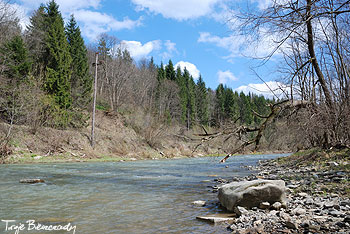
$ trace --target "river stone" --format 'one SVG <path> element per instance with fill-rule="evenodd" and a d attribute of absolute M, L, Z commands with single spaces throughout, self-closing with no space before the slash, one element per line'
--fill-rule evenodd
<path fill-rule="evenodd" d="M 196 200 L 198 201 L 193 201 L 192 204 L 196 206 L 205 206 L 206 204 L 206 202 L 201 200 Z"/>
<path fill-rule="evenodd" d="M 272 204 L 271 208 L 276 210 L 280 210 L 281 209 L 283 205 L 279 202 L 276 202 Z"/>
<path fill-rule="evenodd" d="M 38 183 L 42 183 L 46 182 L 42 179 L 22 179 L 21 178 L 20 183 L 27 183 L 31 184 Z"/>
<path fill-rule="evenodd" d="M 195 217 L 198 219 L 208 221 L 215 223 L 223 222 L 227 221 L 231 221 L 235 220 L 236 215 L 234 214 L 214 214 L 210 215 L 202 216 Z"/>
<path fill-rule="evenodd" d="M 262 180 L 258 179 L 258 180 L 236 182 L 232 182 L 228 184 L 221 186 L 219 189 L 218 197 L 221 203 L 227 210 L 234 211 L 234 207 L 241 206 L 250 208 L 259 206 L 260 203 L 265 202 L 270 202 L 270 204 L 279 200 L 281 203 L 285 203 L 286 197 L 285 190 L 286 192 L 285 182 L 282 180 Z"/>
<path fill-rule="evenodd" d="M 285 221 L 286 228 L 287 227 L 291 229 L 298 229 L 298 224 L 295 222 L 288 220 L 289 221 Z"/>
<path fill-rule="evenodd" d="M 262 209 L 268 209 L 270 207 L 270 203 L 268 202 L 263 202 L 259 204 L 259 208 Z"/>
<path fill-rule="evenodd" d="M 234 213 L 238 215 L 239 216 L 241 216 L 243 213 L 243 215 L 248 213 L 248 211 L 243 207 L 238 206 L 234 208 Z"/>
<path fill-rule="evenodd" d="M 306 210 L 302 208 L 298 207 L 294 209 L 294 211 L 293 209 L 291 213 L 294 215 L 302 215 L 306 214 Z"/>

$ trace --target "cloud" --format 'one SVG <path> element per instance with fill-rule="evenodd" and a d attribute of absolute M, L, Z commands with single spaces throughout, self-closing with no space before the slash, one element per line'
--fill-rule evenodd
<path fill-rule="evenodd" d="M 129 30 L 142 25 L 143 18 L 141 17 L 135 20 L 130 19 L 126 17 L 120 21 L 111 15 L 98 11 L 101 5 L 102 0 L 56 0 L 63 17 L 67 21 L 72 13 L 73 13 L 75 17 L 78 22 L 84 36 L 92 40 L 96 39 L 98 35 L 105 32 L 114 31 L 118 31 L 126 29 Z M 19 0 L 20 4 L 16 5 L 18 10 L 22 16 L 18 18 L 22 19 L 21 20 L 20 24 L 25 27 L 29 22 L 29 18 L 32 12 L 38 8 L 43 2 L 42 0 L 33 0 L 29 1 L 25 0 Z"/>
<path fill-rule="evenodd" d="M 178 67 L 180 67 L 181 71 L 184 71 L 185 67 L 187 69 L 190 74 L 194 79 L 198 79 L 200 75 L 200 72 L 195 65 L 189 62 L 181 61 L 180 61 L 174 65 L 175 69 Z"/>
<path fill-rule="evenodd" d="M 96 9 L 100 6 L 101 0 L 56 0 L 55 2 L 59 5 L 59 9 L 62 13 L 71 12 L 72 12 L 79 9 L 85 9 L 92 8 Z M 25 7 L 30 9 L 35 10 L 42 4 L 47 4 L 45 3 L 50 1 L 36 0 L 29 0 L 31 1 L 24 0 L 20 0 L 21 4 Z"/>
<path fill-rule="evenodd" d="M 137 10 L 143 10 L 147 9 L 151 12 L 158 14 L 162 14 L 166 18 L 170 18 L 178 20 L 184 20 L 197 18 L 203 16 L 208 15 L 212 12 L 214 7 L 220 0 L 131 0 L 137 6 Z"/>
<path fill-rule="evenodd" d="M 142 25 L 142 17 L 136 20 L 132 20 L 126 17 L 121 21 L 116 20 L 113 16 L 95 11 L 85 10 L 79 10 L 74 12 L 74 15 L 77 20 L 82 23 L 81 26 L 84 35 L 90 39 L 96 39 L 99 34 L 110 31 L 118 31 L 124 29 L 131 29 L 136 27 Z"/>
<path fill-rule="evenodd" d="M 270 98 L 281 99 L 285 97 L 289 92 L 288 86 L 280 82 L 272 81 L 268 81 L 270 82 L 262 83 L 257 83 L 253 84 L 253 83 L 249 84 L 246 86 L 240 86 L 239 88 L 235 89 L 235 91 L 240 92 L 242 92 L 246 94 L 253 93 L 258 95 L 262 95 L 266 98 Z"/>
<path fill-rule="evenodd" d="M 174 53 L 178 54 L 178 52 L 176 48 L 176 43 L 169 41 L 171 40 L 166 40 L 164 43 L 165 49 L 166 49 L 161 55 L 161 56 L 163 60 L 167 60 L 167 59 L 171 58 Z"/>
<path fill-rule="evenodd" d="M 223 71 L 219 70 L 217 73 L 219 83 L 224 84 L 226 84 L 229 80 L 233 81 L 237 81 L 238 79 L 231 71 L 227 70 L 228 71 Z"/>
<path fill-rule="evenodd" d="M 248 57 L 257 58 L 261 58 L 269 55 L 277 45 L 274 41 L 276 41 L 275 35 L 269 35 L 261 29 L 261 33 L 260 37 L 265 39 L 256 40 L 248 35 L 236 35 L 232 33 L 228 36 L 224 37 L 220 37 L 212 34 L 208 32 L 200 32 L 200 35 L 197 41 L 201 43 L 209 43 L 226 50 L 230 53 L 222 57 L 232 62 L 232 59 L 244 56 Z M 279 55 L 281 51 L 276 51 L 273 55 Z"/>
<path fill-rule="evenodd" d="M 139 59 L 146 58 L 152 51 L 156 51 L 161 49 L 161 42 L 160 40 L 156 40 L 148 42 L 143 45 L 142 44 L 141 42 L 137 41 L 125 41 L 125 40 L 121 42 L 122 47 L 126 48 L 130 53 L 133 58 L 137 60 Z"/>

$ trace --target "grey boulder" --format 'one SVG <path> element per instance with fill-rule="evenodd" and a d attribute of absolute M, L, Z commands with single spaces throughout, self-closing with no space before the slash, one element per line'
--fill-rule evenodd
<path fill-rule="evenodd" d="M 233 211 L 236 206 L 240 206 L 249 208 L 254 207 L 258 207 L 260 203 L 264 202 L 268 202 L 271 204 L 275 202 L 280 202 L 285 205 L 286 201 L 286 197 L 285 190 L 286 192 L 285 182 L 282 180 L 259 180 L 248 181 L 232 182 L 228 184 L 221 186 L 218 191 L 218 197 L 221 204 L 228 210 Z"/>

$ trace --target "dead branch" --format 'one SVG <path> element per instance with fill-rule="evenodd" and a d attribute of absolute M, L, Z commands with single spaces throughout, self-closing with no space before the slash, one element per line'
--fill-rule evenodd
<path fill-rule="evenodd" d="M 258 149 L 262 137 L 267 127 L 279 116 L 282 111 L 291 110 L 295 112 L 314 104 L 307 101 L 299 100 L 298 101 L 292 100 L 282 100 L 282 101 L 269 105 L 270 108 L 270 112 L 267 116 L 263 116 L 255 112 L 257 116 L 264 120 L 260 125 L 252 128 L 245 126 L 235 126 L 226 128 L 223 130 L 218 132 L 212 133 L 205 132 L 205 134 L 194 134 L 197 136 L 202 136 L 201 141 L 198 145 L 196 145 L 192 153 L 194 153 L 201 145 L 214 139 L 221 136 L 225 136 L 227 138 L 222 142 L 226 142 L 233 137 L 235 137 L 242 142 L 238 147 L 227 153 L 226 157 L 219 161 L 222 163 L 226 162 L 227 159 L 236 153 L 240 153 L 248 146 L 254 144 L 254 152 Z M 255 138 L 248 140 L 244 140 L 244 136 L 248 133 L 256 132 Z"/>

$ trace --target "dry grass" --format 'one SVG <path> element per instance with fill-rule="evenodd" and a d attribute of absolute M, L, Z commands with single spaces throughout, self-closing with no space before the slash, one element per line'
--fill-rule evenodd
<path fill-rule="evenodd" d="M 152 144 L 149 143 L 148 135 L 141 134 L 134 129 L 124 116 L 103 111 L 98 111 L 96 117 L 96 141 L 95 148 L 90 147 L 90 136 L 91 126 L 82 129 L 60 130 L 49 128 L 39 128 L 34 134 L 28 126 L 14 126 L 12 136 L 9 145 L 12 155 L 7 159 L 7 163 L 32 162 L 82 161 L 111 161 L 142 159 L 167 158 L 186 156 L 192 156 L 192 151 L 196 143 L 185 139 L 181 139 L 175 136 L 181 129 L 176 126 L 169 126 L 165 129 L 161 131 L 157 128 L 157 132 L 152 139 Z M 212 152 L 208 148 L 204 148 L 195 153 L 204 155 Z M 1 122 L 0 128 L 6 129 L 7 125 Z M 142 118 L 137 119 L 140 127 L 143 119 Z M 0 138 L 4 135 L 4 131 L 0 131 Z M 146 128 L 148 128 L 153 125 L 147 125 Z"/>

